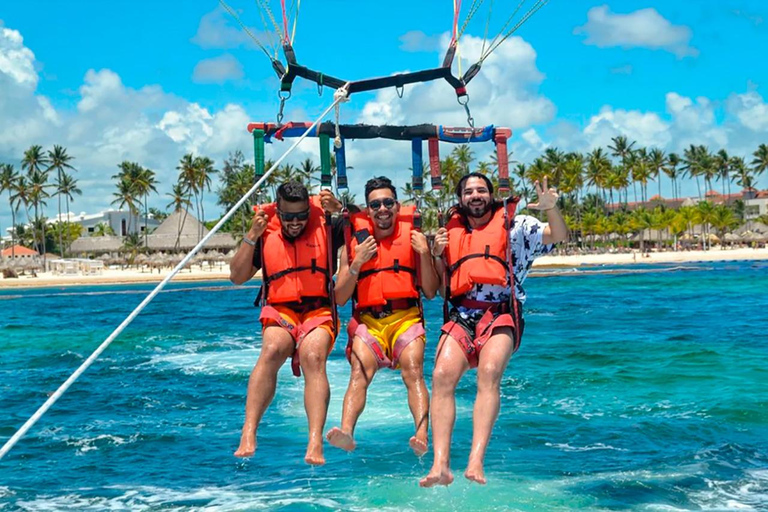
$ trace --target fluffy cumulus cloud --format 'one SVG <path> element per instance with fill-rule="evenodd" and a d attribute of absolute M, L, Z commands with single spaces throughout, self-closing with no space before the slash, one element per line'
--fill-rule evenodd
<path fill-rule="evenodd" d="M 612 13 L 607 5 L 592 8 L 588 12 L 588 20 L 586 24 L 576 28 L 573 33 L 587 36 L 584 43 L 604 48 L 610 47 L 659 49 L 668 51 L 675 54 L 679 58 L 698 55 L 698 50 L 689 45 L 692 35 L 690 28 L 679 25 L 674 25 L 652 8 L 641 9 L 628 14 L 620 14 Z"/>
<path fill-rule="evenodd" d="M 681 152 L 692 144 L 708 146 L 713 151 L 724 149 L 735 155 L 748 156 L 768 138 L 768 104 L 754 89 L 740 94 L 734 93 L 727 98 L 716 100 L 702 97 L 692 98 L 671 91 L 665 95 L 665 113 L 635 110 L 627 110 L 606 105 L 596 114 L 592 116 L 583 128 L 569 122 L 560 122 L 549 128 L 543 138 L 545 144 L 569 151 L 589 151 L 596 147 L 605 147 L 611 143 L 611 138 L 623 135 L 634 141 L 640 146 L 660 148 L 668 152 Z"/>
<path fill-rule="evenodd" d="M 69 154 L 75 157 L 76 177 L 84 194 L 76 199 L 72 209 L 93 212 L 110 207 L 114 184 L 110 177 L 117 172 L 117 164 L 124 160 L 136 161 L 154 170 L 161 185 L 161 195 L 167 192 L 177 175 L 176 166 L 181 156 L 188 152 L 210 156 L 220 163 L 228 153 L 238 149 L 249 155 L 253 143 L 245 129 L 249 116 L 240 105 L 227 105 L 219 111 L 211 111 L 198 104 L 165 92 L 160 86 L 152 85 L 136 88 L 126 86 L 118 74 L 109 69 L 88 70 L 77 92 L 75 108 L 57 108 L 37 90 L 39 65 L 18 31 L 0 26 L 0 162 L 14 163 L 18 170 L 20 157 L 30 145 L 39 144 L 47 149 L 58 143 L 65 146 Z M 158 196 L 150 201 L 152 206 L 165 206 L 167 198 Z M 0 223 L 7 227 L 7 208 L 1 208 Z M 208 211 L 216 210 L 212 203 L 207 206 Z"/>
<path fill-rule="evenodd" d="M 238 80 L 244 78 L 244 72 L 241 64 L 236 58 L 229 54 L 225 54 L 221 56 L 200 61 L 194 68 L 192 77 L 194 82 L 199 83 L 208 83 L 221 84 L 227 81 L 234 80 Z"/>
<path fill-rule="evenodd" d="M 491 124 L 510 127 L 517 131 L 526 131 L 533 125 L 547 123 L 555 117 L 555 105 L 537 89 L 545 77 L 536 67 L 536 53 L 531 45 L 519 37 L 511 37 L 484 62 L 481 72 L 469 83 L 470 100 L 469 104 L 476 126 Z M 452 87 L 442 80 L 405 86 L 402 99 L 392 89 L 377 91 L 375 99 L 366 103 L 355 122 L 374 124 L 412 124 L 427 123 L 451 126 L 467 126 L 467 116 L 463 107 L 458 105 Z M 354 147 L 350 144 L 349 162 L 358 161 L 355 166 L 397 172 L 398 178 L 406 178 L 410 164 L 410 147 L 397 142 L 382 142 L 362 144 L 355 142 Z M 464 35 L 461 41 L 462 71 L 479 59 L 482 48 L 482 39 Z M 492 144 L 472 146 L 477 158 L 486 158 L 492 150 Z M 438 66 L 450 38 L 444 33 L 440 38 L 440 51 L 435 53 Z M 459 74 L 456 68 L 458 63 L 454 63 L 454 74 Z M 523 145 L 530 147 L 523 139 Z M 442 151 L 450 151 L 449 146 Z"/>

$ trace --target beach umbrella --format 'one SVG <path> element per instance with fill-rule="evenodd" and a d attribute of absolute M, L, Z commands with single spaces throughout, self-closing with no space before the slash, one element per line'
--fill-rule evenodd
<path fill-rule="evenodd" d="M 727 242 L 731 242 L 731 243 L 740 241 L 741 237 L 733 233 L 726 233 L 723 239 Z"/>

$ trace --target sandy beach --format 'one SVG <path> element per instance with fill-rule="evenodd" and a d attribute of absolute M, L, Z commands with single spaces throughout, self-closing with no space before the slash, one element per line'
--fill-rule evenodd
<path fill-rule="evenodd" d="M 586 265 L 619 265 L 700 262 L 758 260 L 768 260 L 768 248 L 756 249 L 745 248 L 729 249 L 716 248 L 706 251 L 652 252 L 644 256 L 637 251 L 633 253 L 584 254 L 562 255 L 549 255 L 541 257 L 535 261 L 534 268 L 562 267 L 578 267 Z M 55 275 L 50 272 L 38 273 L 36 277 L 24 275 L 17 278 L 0 279 L 0 289 L 13 288 L 29 288 L 108 284 L 151 283 L 160 283 L 173 269 L 155 270 L 151 272 L 147 269 L 116 269 L 110 268 L 97 275 Z M 175 276 L 172 281 L 220 281 L 229 279 L 229 267 L 225 264 L 213 267 L 205 266 L 201 268 L 195 265 L 190 269 L 184 269 Z"/>

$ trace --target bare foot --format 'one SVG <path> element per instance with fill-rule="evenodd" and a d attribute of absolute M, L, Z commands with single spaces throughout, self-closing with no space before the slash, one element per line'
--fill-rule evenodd
<path fill-rule="evenodd" d="M 420 457 L 424 455 L 427 451 L 428 447 L 426 441 L 418 438 L 416 436 L 412 436 L 409 441 L 409 445 L 413 451 L 416 456 Z"/>
<path fill-rule="evenodd" d="M 255 432 L 253 433 L 246 433 L 244 432 L 241 437 L 240 445 L 235 453 L 234 451 L 234 456 L 239 457 L 249 457 L 253 456 L 256 450 L 257 445 L 255 436 Z"/>
<path fill-rule="evenodd" d="M 454 479 L 453 475 L 449 468 L 438 468 L 433 466 L 432 469 L 426 477 L 419 481 L 419 485 L 422 487 L 431 487 L 435 485 L 450 485 Z"/>
<path fill-rule="evenodd" d="M 351 434 L 346 433 L 337 427 L 334 427 L 327 432 L 326 437 L 331 445 L 346 451 L 354 451 L 356 444 Z"/>
<path fill-rule="evenodd" d="M 484 486 L 487 482 L 484 473 L 482 464 L 479 465 L 470 465 L 465 472 L 464 475 L 468 480 L 475 482 Z"/>
<path fill-rule="evenodd" d="M 313 465 L 321 465 L 325 464 L 325 459 L 323 453 L 323 449 L 322 442 L 318 443 L 312 443 L 308 446 L 304 461 L 308 464 Z"/>

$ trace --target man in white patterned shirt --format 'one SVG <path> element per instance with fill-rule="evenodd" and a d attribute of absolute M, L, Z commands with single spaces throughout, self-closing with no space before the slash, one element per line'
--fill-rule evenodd
<path fill-rule="evenodd" d="M 516 200 L 502 201 L 494 200 L 492 182 L 483 174 L 471 173 L 460 179 L 457 187 L 458 205 L 449 212 L 447 226 L 437 231 L 433 248 L 437 270 L 444 275 L 442 290 L 450 305 L 448 316 L 438 347 L 433 377 L 433 391 L 431 404 L 434 462 L 429 474 L 419 482 L 421 486 L 448 485 L 454 480 L 450 467 L 450 446 L 455 417 L 455 389 L 463 374 L 470 368 L 477 368 L 477 392 L 473 415 L 473 439 L 465 478 L 481 484 L 486 484 L 483 465 L 486 450 L 499 410 L 501 378 L 512 355 L 519 347 L 524 325 L 521 309 L 526 297 L 522 285 L 535 258 L 552 250 L 554 244 L 567 238 L 567 230 L 563 218 L 556 206 L 558 194 L 555 188 L 548 188 L 546 176 L 542 185 L 535 183 L 538 202 L 526 205 L 530 209 L 546 211 L 548 223 L 542 223 L 531 216 L 515 216 Z"/>

